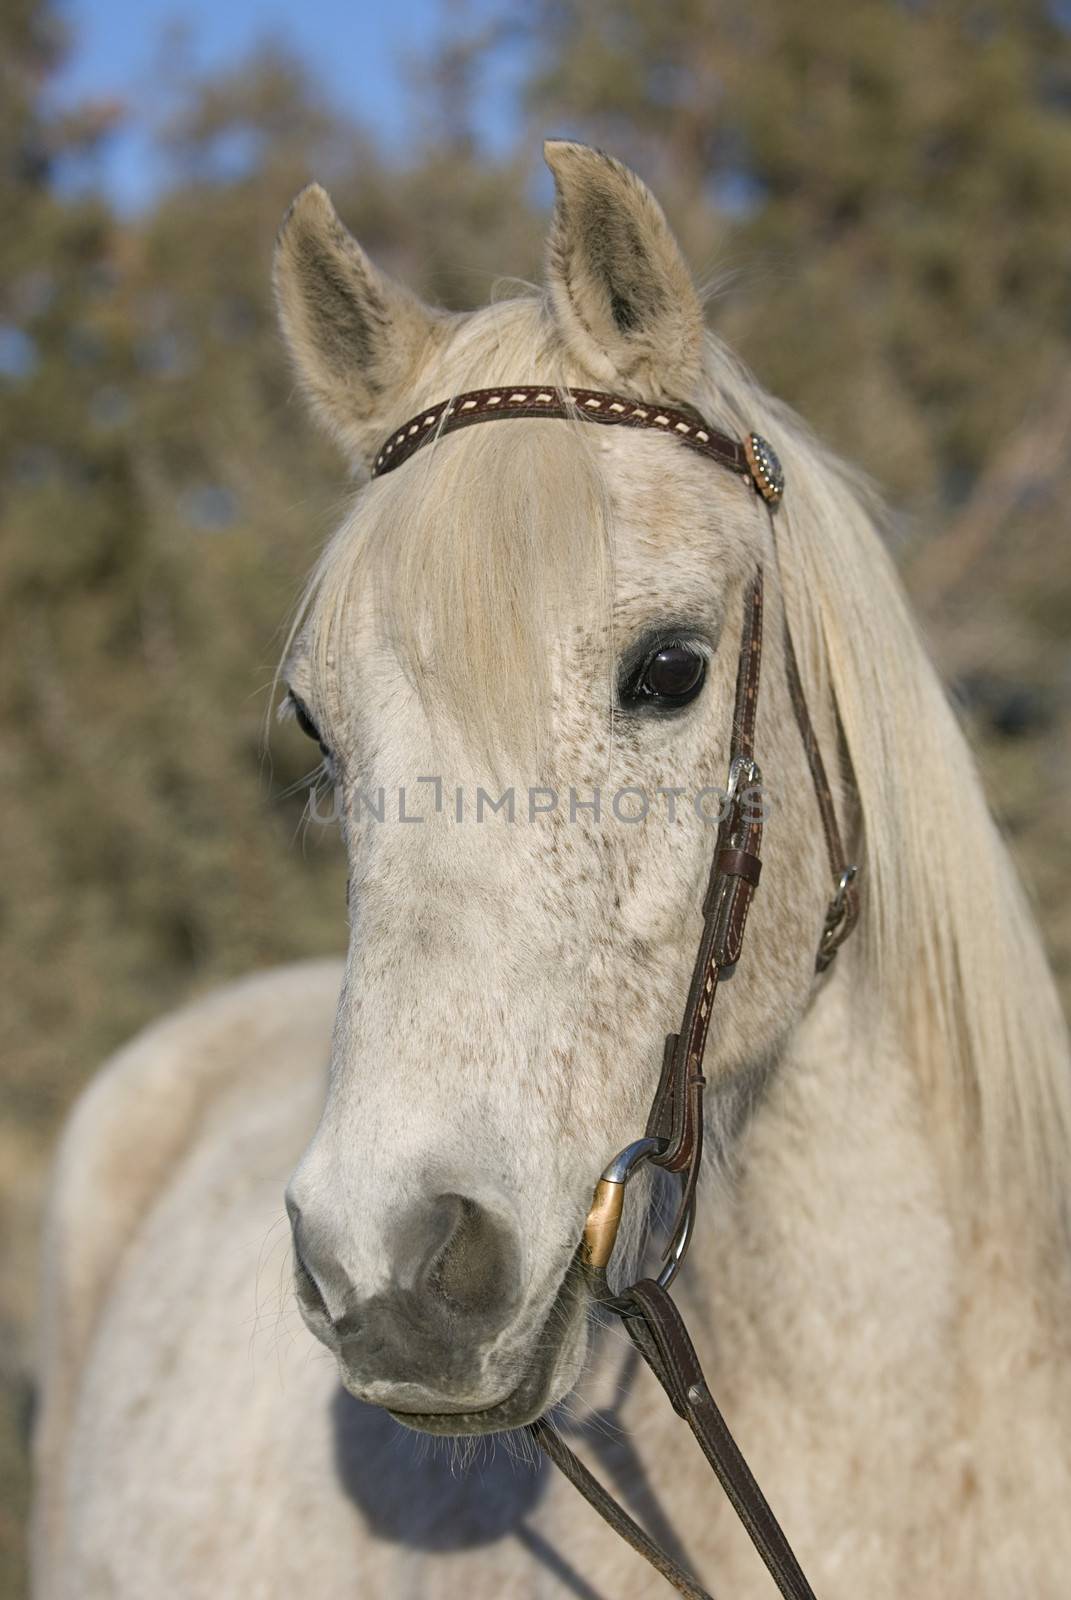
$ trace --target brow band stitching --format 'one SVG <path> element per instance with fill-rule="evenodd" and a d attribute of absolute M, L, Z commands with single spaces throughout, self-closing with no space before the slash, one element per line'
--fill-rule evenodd
<path fill-rule="evenodd" d="M 769 501 L 776 503 L 783 489 L 777 486 L 771 495 L 771 480 L 764 473 L 761 482 L 748 447 L 761 441 L 751 434 L 747 446 L 708 427 L 700 427 L 672 408 L 654 409 L 601 392 L 569 389 L 554 391 L 520 388 L 511 390 L 477 390 L 458 395 L 405 423 L 376 456 L 372 471 L 374 477 L 403 463 L 433 435 L 428 431 L 438 422 L 442 433 L 524 407 L 529 416 L 533 405 L 555 407 L 549 414 L 563 419 L 572 414 L 569 403 L 576 407 L 576 415 L 596 420 L 617 421 L 672 431 L 701 449 L 702 453 L 743 476 Z"/>

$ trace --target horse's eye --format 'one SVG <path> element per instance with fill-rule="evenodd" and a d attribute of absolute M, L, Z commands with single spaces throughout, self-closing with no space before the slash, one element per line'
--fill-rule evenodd
<path fill-rule="evenodd" d="M 303 733 L 312 740 L 317 743 L 324 754 L 328 754 L 328 749 L 316 725 L 303 701 L 290 690 L 290 697 L 294 710 L 297 723 Z"/>
<path fill-rule="evenodd" d="M 690 703 L 701 691 L 705 679 L 707 659 L 694 645 L 668 640 L 647 656 L 622 688 L 622 701 L 630 707 L 648 706 L 653 709 L 675 709 Z"/>
<path fill-rule="evenodd" d="M 643 678 L 643 686 L 647 692 L 662 698 L 678 700 L 692 697 L 698 690 L 704 677 L 706 665 L 705 658 L 695 650 L 683 645 L 669 645 L 656 653 L 647 664 Z"/>

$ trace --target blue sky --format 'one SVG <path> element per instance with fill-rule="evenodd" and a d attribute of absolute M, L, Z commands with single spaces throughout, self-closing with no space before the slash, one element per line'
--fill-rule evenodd
<path fill-rule="evenodd" d="M 152 198 L 163 176 L 153 153 L 151 126 L 160 77 L 161 57 L 169 26 L 179 22 L 186 28 L 195 64 L 208 71 L 234 62 L 265 36 L 282 41 L 310 66 L 333 103 L 376 125 L 388 145 L 405 146 L 405 58 L 425 48 L 441 28 L 442 0 L 371 3 L 365 0 L 183 0 L 59 0 L 71 34 L 71 56 L 55 88 L 62 103 L 115 98 L 127 109 L 124 125 L 105 145 L 97 175 L 107 192 L 123 210 L 135 210 Z M 507 86 L 499 84 L 484 104 L 478 127 L 491 144 L 506 139 L 514 119 Z"/>

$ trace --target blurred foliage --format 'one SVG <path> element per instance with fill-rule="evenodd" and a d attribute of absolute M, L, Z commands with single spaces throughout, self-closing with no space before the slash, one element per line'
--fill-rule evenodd
<path fill-rule="evenodd" d="M 444 38 L 413 70 L 412 141 L 400 156 L 335 112 L 279 46 L 206 81 L 176 61 L 162 90 L 159 135 L 172 180 L 148 212 L 128 220 L 66 175 L 85 170 L 123 110 L 106 105 L 50 116 L 47 85 L 67 45 L 48 0 L 0 0 L 0 604 L 0 775 L 6 804 L 0 910 L 6 973 L 0 1111 L 0 1374 L 11 1402 L 0 1414 L 0 1595 L 22 1594 L 20 1538 L 35 1225 L 46 1150 L 63 1109 L 106 1052 L 187 994 L 255 966 L 342 947 L 343 872 L 334 838 L 302 825 L 307 746 L 287 727 L 262 746 L 272 676 L 288 611 L 349 490 L 345 471 L 302 418 L 273 326 L 268 279 L 273 234 L 292 194 L 314 175 L 331 188 L 341 213 L 376 259 L 430 298 L 459 307 L 486 301 L 500 273 L 537 278 L 543 231 L 537 138 L 545 129 L 589 138 L 635 164 L 658 190 L 694 264 L 713 289 L 712 319 L 763 377 L 894 494 L 905 570 L 978 745 L 990 790 L 1032 884 L 1062 980 L 1071 983 L 1071 845 L 1068 840 L 1071 575 L 1066 533 L 1071 417 L 1071 252 L 1065 210 L 1071 167 L 1071 29 L 1066 11 L 1030 0 L 752 0 L 746 8 L 704 0 L 533 0 L 530 6 L 446 4 Z M 521 62 L 517 147 L 489 156 L 476 132 L 479 97 Z"/>
<path fill-rule="evenodd" d="M 1044 0 L 948 0 L 944 3 L 826 0 L 820 5 L 755 0 L 744 7 L 689 0 L 661 9 L 640 0 L 546 0 L 530 9 L 533 46 L 544 58 L 531 94 L 545 121 L 563 113 L 611 149 L 631 157 L 671 205 L 693 215 L 692 258 L 746 263 L 750 299 L 737 313 L 752 361 L 777 390 L 803 398 L 848 454 L 868 460 L 898 496 L 930 492 L 944 501 L 965 494 L 1002 428 L 1014 427 L 1041 383 L 1066 363 L 1071 301 L 1064 195 L 1071 161 L 1071 38 Z"/>

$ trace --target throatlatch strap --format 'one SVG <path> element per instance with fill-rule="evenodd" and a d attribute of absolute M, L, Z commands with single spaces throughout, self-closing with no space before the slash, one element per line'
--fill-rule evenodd
<path fill-rule="evenodd" d="M 829 903 L 815 963 L 817 972 L 825 971 L 857 923 L 860 907 L 858 891 L 854 883 L 856 868 L 848 862 L 827 772 L 808 707 L 788 618 L 783 577 L 780 584 L 783 613 L 783 644 L 786 678 L 794 714 L 801 737 L 812 780 L 812 785 L 819 811 L 833 884 L 833 894 Z M 780 558 L 776 527 L 771 510 L 771 533 L 776 561 L 780 574 Z"/>

